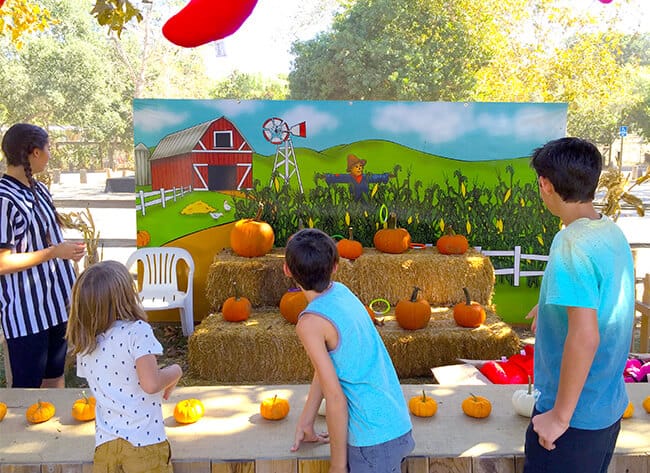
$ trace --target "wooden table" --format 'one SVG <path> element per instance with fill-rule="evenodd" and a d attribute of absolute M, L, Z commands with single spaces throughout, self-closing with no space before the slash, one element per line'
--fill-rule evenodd
<path fill-rule="evenodd" d="M 327 472 L 329 449 L 327 445 L 307 445 L 295 453 L 289 451 L 293 439 L 295 426 L 307 393 L 308 385 L 281 385 L 277 386 L 223 386 L 178 388 L 163 408 L 167 433 L 172 446 L 175 472 L 210 473 L 241 472 L 270 473 Z M 524 433 L 529 420 L 514 413 L 510 401 L 513 392 L 524 387 L 515 385 L 460 386 L 419 385 L 402 385 L 406 399 L 418 394 L 424 389 L 438 401 L 439 409 L 435 417 L 427 419 L 413 418 L 413 430 L 416 446 L 407 463 L 407 472 L 439 472 L 474 473 L 495 471 L 506 473 L 522 471 Z M 81 390 L 68 388 L 59 390 L 0 389 L 0 400 L 8 405 L 8 414 L 0 424 L 0 473 L 90 472 L 94 445 L 94 422 L 79 423 L 71 418 L 70 409 Z M 636 409 L 634 416 L 624 421 L 610 472 L 650 473 L 650 415 L 645 412 L 641 404 L 650 391 L 650 383 L 628 384 L 628 391 Z M 174 403 L 189 396 L 201 399 L 206 407 L 206 416 L 195 424 L 180 426 L 172 417 Z M 266 421 L 259 416 L 259 404 L 262 399 L 276 394 L 285 397 L 291 402 L 291 412 L 286 419 L 279 421 Z M 460 403 L 471 392 L 492 399 L 493 411 L 489 418 L 481 420 L 473 419 L 461 414 Z M 40 399 L 55 403 L 57 414 L 50 421 L 36 425 L 27 424 L 24 416 L 25 408 Z M 319 417 L 316 428 L 325 430 L 325 420 Z"/>

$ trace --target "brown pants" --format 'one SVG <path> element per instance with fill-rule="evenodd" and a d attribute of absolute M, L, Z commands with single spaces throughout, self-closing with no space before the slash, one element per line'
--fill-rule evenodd
<path fill-rule="evenodd" d="M 173 473 L 171 461 L 171 449 L 168 440 L 155 444 L 141 447 L 136 447 L 124 439 L 119 438 L 102 444 L 95 449 L 93 467 L 93 473 Z"/>

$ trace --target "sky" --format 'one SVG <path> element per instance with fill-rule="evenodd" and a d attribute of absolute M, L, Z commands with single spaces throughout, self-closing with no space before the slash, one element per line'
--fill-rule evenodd
<path fill-rule="evenodd" d="M 210 74 L 219 77 L 225 77 L 234 70 L 249 73 L 259 73 L 271 76 L 290 72 L 291 62 L 290 46 L 293 41 L 311 39 L 318 33 L 327 29 L 330 25 L 336 1 L 332 0 L 259 0 L 250 16 L 236 32 L 222 41 L 219 47 L 225 48 L 226 56 L 217 57 L 216 43 L 211 43 L 200 47 Z M 569 8 L 578 14 L 591 13 L 600 18 L 600 25 L 608 23 L 607 17 L 616 13 L 615 5 L 620 6 L 625 27 L 632 31 L 650 31 L 650 0 L 611 0 L 611 4 L 604 4 L 597 0 L 557 0 L 559 5 Z"/>
<path fill-rule="evenodd" d="M 321 151 L 329 147 L 373 139 L 390 141 L 428 153 L 456 159 L 476 161 L 517 158 L 530 155 L 532 150 L 548 140 L 565 136 L 567 105 L 559 103 L 484 103 L 344 101 L 266 101 L 136 99 L 134 103 L 134 132 L 135 144 L 143 143 L 148 147 L 154 146 L 167 135 L 224 116 L 235 125 L 255 152 L 264 155 L 276 154 L 276 146 L 265 139 L 262 127 L 268 119 L 276 117 L 284 121 L 289 128 L 306 121 L 306 136 L 301 137 L 296 133 L 292 139 L 294 146 Z"/>

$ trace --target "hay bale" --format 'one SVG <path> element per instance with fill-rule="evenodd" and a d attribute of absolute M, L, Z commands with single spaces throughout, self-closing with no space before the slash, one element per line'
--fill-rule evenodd
<path fill-rule="evenodd" d="M 196 327 L 188 342 L 188 360 L 190 369 L 204 379 L 217 383 L 278 383 L 309 382 L 314 374 L 311 364 L 295 332 L 295 326 L 287 322 L 277 310 L 256 310 L 246 322 L 234 323 L 224 321 L 221 314 L 210 314 Z"/>
<path fill-rule="evenodd" d="M 202 378 L 215 383 L 253 383 L 276 384 L 309 382 L 314 375 L 309 360 L 295 332 L 295 326 L 287 322 L 275 309 L 266 309 L 255 312 L 248 321 L 240 323 L 225 322 L 220 314 L 211 314 L 203 320 L 189 339 L 188 356 L 190 369 Z M 403 330 L 396 323 L 391 312 L 384 319 L 385 325 L 377 328 L 385 344 L 400 378 L 430 377 L 432 367 L 458 363 L 456 358 L 483 359 L 496 359 L 514 354 L 519 350 L 520 342 L 517 334 L 494 314 L 489 311 L 485 325 L 475 329 L 462 328 L 455 324 L 451 310 L 447 308 L 433 308 L 431 322 L 425 329 L 414 331 Z"/>
<path fill-rule="evenodd" d="M 422 296 L 434 306 L 449 306 L 464 300 L 463 286 L 468 288 L 473 300 L 485 305 L 490 305 L 494 287 L 494 269 L 489 258 L 472 248 L 465 255 L 440 255 L 436 249 L 411 250 L 399 255 L 381 253 L 373 248 L 365 248 L 361 257 L 354 261 L 342 259 L 334 279 L 345 284 L 366 304 L 377 298 L 384 298 L 394 305 L 411 294 L 413 286 L 420 286 Z M 247 296 L 254 307 L 277 306 L 281 297 L 293 283 L 283 274 L 284 248 L 274 248 L 268 255 L 255 258 L 238 257 L 231 249 L 223 249 L 215 258 L 209 269 L 206 287 L 206 297 L 213 312 L 219 311 L 224 301 L 233 294 L 232 281 L 236 281 L 243 295 Z"/>

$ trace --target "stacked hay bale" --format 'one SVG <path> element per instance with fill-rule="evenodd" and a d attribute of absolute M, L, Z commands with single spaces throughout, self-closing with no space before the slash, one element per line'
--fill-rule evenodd
<path fill-rule="evenodd" d="M 311 364 L 295 332 L 295 326 L 287 322 L 277 311 L 266 309 L 256 311 L 246 322 L 232 323 L 224 321 L 220 314 L 211 314 L 203 320 L 189 340 L 189 363 L 192 371 L 202 378 L 214 383 L 242 384 L 251 383 L 276 384 L 309 382 L 313 375 Z M 431 321 L 425 329 L 410 331 L 399 328 L 391 312 L 384 319 L 384 325 L 376 327 L 385 344 L 400 378 L 430 377 L 432 367 L 458 363 L 456 358 L 487 359 L 496 359 L 516 353 L 519 348 L 519 339 L 515 333 L 493 313 L 489 312 L 485 324 L 475 329 L 462 328 L 455 324 L 451 310 L 446 308 L 433 309 Z"/>
<path fill-rule="evenodd" d="M 366 304 L 377 298 L 384 298 L 393 305 L 410 295 L 414 286 L 420 287 L 422 296 L 433 306 L 449 306 L 465 300 L 462 288 L 467 287 L 474 300 L 484 305 L 490 305 L 495 281 L 494 269 L 488 257 L 472 248 L 462 255 L 441 255 L 434 249 L 410 250 L 402 254 L 388 254 L 380 252 L 373 248 L 366 248 L 361 256 L 355 261 L 341 259 L 334 279 L 345 284 Z M 267 255 L 255 258 L 246 258 L 238 256 L 226 248 L 216 255 L 207 275 L 206 296 L 213 311 L 218 311 L 225 300 L 232 295 L 232 282 L 236 282 L 241 294 L 249 298 L 253 307 L 277 307 L 282 296 L 293 284 L 283 273 L 284 248 L 275 248 Z"/>
<path fill-rule="evenodd" d="M 457 358 L 492 359 L 513 355 L 519 348 L 519 340 L 515 332 L 489 309 L 486 323 L 477 329 L 461 328 L 454 321 L 451 305 L 465 300 L 462 288 L 467 287 L 474 300 L 489 308 L 494 286 L 494 270 L 488 257 L 473 249 L 462 255 L 440 255 L 435 248 L 414 249 L 398 255 L 382 253 L 367 247 L 363 255 L 355 261 L 341 259 L 335 279 L 345 284 L 367 304 L 378 297 L 387 300 L 393 306 L 410 296 L 413 286 L 420 287 L 422 296 L 433 306 L 431 322 L 424 330 L 408 331 L 398 327 L 391 310 L 384 318 L 384 325 L 377 328 L 388 350 L 400 378 L 431 376 L 431 367 L 457 363 Z M 272 384 L 309 382 L 314 373 L 292 325 L 280 315 L 278 305 L 283 294 L 295 284 L 283 274 L 284 248 L 275 248 L 267 255 L 255 258 L 238 257 L 229 249 L 222 250 L 215 258 L 209 270 L 206 286 L 206 296 L 214 313 L 205 318 L 190 337 L 188 354 L 191 371 L 213 383 L 261 383 Z M 237 283 L 240 294 L 250 300 L 254 309 L 252 316 L 246 322 L 234 323 L 224 321 L 219 311 L 224 301 L 233 295 L 233 282 Z"/>

